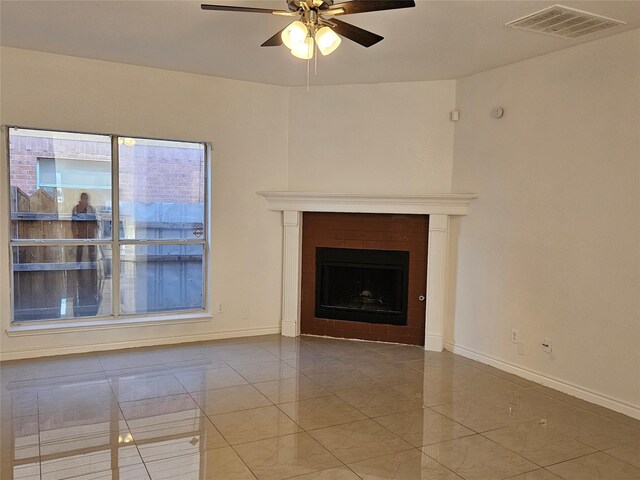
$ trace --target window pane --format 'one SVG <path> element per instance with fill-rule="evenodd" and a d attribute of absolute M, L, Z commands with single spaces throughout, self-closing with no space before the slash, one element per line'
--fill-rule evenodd
<path fill-rule="evenodd" d="M 203 245 L 126 245 L 121 247 L 121 313 L 126 314 L 146 313 L 168 311 L 203 309 Z"/>
<path fill-rule="evenodd" d="M 127 138 L 119 138 L 119 201 L 122 239 L 204 239 L 205 156 L 204 144 Z"/>
<path fill-rule="evenodd" d="M 11 239 L 64 239 L 111 238 L 111 141 L 109 136 L 32 130 L 11 128 L 9 132 L 10 187 L 11 193 Z"/>
<path fill-rule="evenodd" d="M 104 245 L 81 245 L 79 246 L 46 246 L 12 247 L 14 280 L 14 321 L 26 321 L 111 315 L 111 247 Z"/>

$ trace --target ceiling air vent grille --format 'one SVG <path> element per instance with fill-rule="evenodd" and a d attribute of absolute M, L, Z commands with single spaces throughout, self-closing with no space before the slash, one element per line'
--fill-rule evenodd
<path fill-rule="evenodd" d="M 555 5 L 507 23 L 505 26 L 518 29 L 547 34 L 559 37 L 572 39 L 578 38 L 598 32 L 618 26 L 626 24 L 625 22 L 574 9 L 560 5 Z"/>

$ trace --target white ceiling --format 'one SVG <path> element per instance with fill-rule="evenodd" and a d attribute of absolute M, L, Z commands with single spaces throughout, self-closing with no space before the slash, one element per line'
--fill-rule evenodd
<path fill-rule="evenodd" d="M 124 1 L 77 0 L 71 1 L 0 0 L 0 44 L 8 46 L 272 84 L 293 86 L 306 84 L 306 62 L 292 57 L 285 47 L 260 48 L 260 44 L 292 20 L 286 17 L 256 14 L 202 11 L 199 1 L 158 1 L 154 0 Z M 367 49 L 346 40 L 331 56 L 318 58 L 318 75 L 311 78 L 311 84 L 344 84 L 453 79 L 636 28 L 640 27 L 640 1 L 565 1 L 564 5 L 625 21 L 627 25 L 578 40 L 568 40 L 505 28 L 504 23 L 553 4 L 553 1 L 416 0 L 416 8 L 345 16 L 340 19 L 385 36 L 383 41 Z M 286 8 L 285 0 L 213 0 L 208 3 L 275 8 Z"/>

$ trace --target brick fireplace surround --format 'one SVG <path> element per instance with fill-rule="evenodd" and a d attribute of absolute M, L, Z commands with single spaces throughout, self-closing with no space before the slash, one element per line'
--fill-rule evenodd
<path fill-rule="evenodd" d="M 396 195 L 314 193 L 300 192 L 257 192 L 268 201 L 268 210 L 283 212 L 283 241 L 282 336 L 298 336 L 301 332 L 302 290 L 302 252 L 303 212 L 310 212 L 419 215 L 429 215 L 428 232 L 427 271 L 426 279 L 427 291 L 425 306 L 425 334 L 424 349 L 435 351 L 442 351 L 444 343 L 444 323 L 446 299 L 446 278 L 447 272 L 449 217 L 467 215 L 470 202 L 478 196 L 471 194 Z"/>

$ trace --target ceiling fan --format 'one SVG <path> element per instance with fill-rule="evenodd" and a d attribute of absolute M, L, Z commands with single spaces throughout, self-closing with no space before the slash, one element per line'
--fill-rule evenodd
<path fill-rule="evenodd" d="M 383 37 L 335 18 L 339 16 L 376 11 L 415 7 L 415 0 L 353 0 L 334 4 L 334 0 L 286 0 L 288 10 L 278 10 L 248 7 L 202 4 L 201 9 L 208 10 L 255 13 L 260 13 L 299 18 L 262 43 L 262 47 L 278 46 L 284 44 L 291 50 L 292 55 L 302 59 L 312 59 L 315 47 L 324 55 L 330 54 L 340 45 L 342 36 L 365 47 L 369 47 L 381 41 Z"/>

